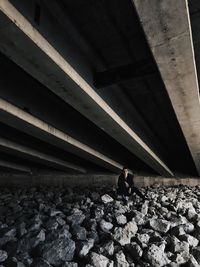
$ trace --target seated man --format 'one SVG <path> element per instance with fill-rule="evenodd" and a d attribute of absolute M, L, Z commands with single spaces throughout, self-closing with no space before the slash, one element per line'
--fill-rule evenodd
<path fill-rule="evenodd" d="M 125 196 L 130 196 L 134 192 L 143 199 L 145 199 L 145 197 L 135 186 L 134 188 L 133 175 L 129 174 L 128 171 L 127 167 L 124 167 L 121 174 L 120 175 L 118 179 L 118 186 L 117 193 L 122 195 Z"/>

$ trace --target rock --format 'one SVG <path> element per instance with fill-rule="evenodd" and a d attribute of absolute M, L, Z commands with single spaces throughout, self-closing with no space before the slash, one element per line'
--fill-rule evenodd
<path fill-rule="evenodd" d="M 104 215 L 104 207 L 102 206 L 93 206 L 91 210 L 91 215 L 94 219 L 95 218 L 96 221 L 99 221 Z"/>
<path fill-rule="evenodd" d="M 173 253 L 184 252 L 190 253 L 189 252 L 189 244 L 185 241 L 180 241 L 175 237 L 174 236 L 170 238 L 170 248 Z"/>
<path fill-rule="evenodd" d="M 185 235 L 180 235 L 179 238 L 180 241 L 185 241 L 190 245 L 188 246 L 195 247 L 197 246 L 199 242 L 198 239 L 197 239 L 194 237 L 188 234 L 183 234 Z"/>
<path fill-rule="evenodd" d="M 45 227 L 47 230 L 51 230 L 59 228 L 58 227 L 58 223 L 56 219 L 56 218 L 53 217 L 51 218 L 46 222 Z"/>
<path fill-rule="evenodd" d="M 51 265 L 45 260 L 41 258 L 38 258 L 34 259 L 34 260 L 30 266 L 31 267 L 52 267 L 52 265 Z"/>
<path fill-rule="evenodd" d="M 80 243 L 77 243 L 76 249 L 78 256 L 82 258 L 83 257 L 84 257 L 88 254 L 90 250 L 94 245 L 94 240 L 92 239 L 87 239 L 89 240 L 78 242 Z"/>
<path fill-rule="evenodd" d="M 181 236 L 182 235 L 186 234 L 182 225 L 180 225 L 173 227 L 171 230 L 171 235 L 173 235 L 177 237 Z"/>
<path fill-rule="evenodd" d="M 48 261 L 51 264 L 57 266 L 61 265 L 63 262 L 67 261 L 71 261 L 73 258 L 75 250 L 75 242 L 70 239 L 64 238 L 59 238 L 61 239 L 54 240 L 50 242 L 46 243 L 41 246 L 40 247 L 40 253 L 41 257 Z"/>
<path fill-rule="evenodd" d="M 170 261 L 167 257 L 163 250 L 163 249 L 160 248 L 154 244 L 153 244 L 148 248 L 146 256 L 148 261 L 151 265 L 152 266 L 159 267 L 164 266 L 170 263 Z"/>
<path fill-rule="evenodd" d="M 115 266 L 118 267 L 129 267 L 129 263 L 128 263 L 122 250 L 119 251 L 119 252 L 115 254 Z"/>
<path fill-rule="evenodd" d="M 169 221 L 160 219 L 151 219 L 149 222 L 150 225 L 152 229 L 154 229 L 156 231 L 163 233 L 167 233 L 170 228 L 171 223 Z"/>
<path fill-rule="evenodd" d="M 119 244 L 123 246 L 130 243 L 132 237 L 134 237 L 138 229 L 137 224 L 133 221 L 131 221 L 126 224 L 124 228 L 120 227 L 116 227 L 114 230 L 113 239 L 119 243 Z"/>
<path fill-rule="evenodd" d="M 143 248 L 147 247 L 148 243 L 149 243 L 150 237 L 148 234 L 138 234 L 137 232 L 136 237 L 137 240 L 139 245 Z"/>
<path fill-rule="evenodd" d="M 100 222 L 100 226 L 101 230 L 105 232 L 109 232 L 113 227 L 113 224 L 104 220 L 103 218 Z"/>
<path fill-rule="evenodd" d="M 194 257 L 198 263 L 199 265 L 200 263 L 200 246 L 193 248 L 191 252 L 191 253 Z"/>
<path fill-rule="evenodd" d="M 104 194 L 106 195 L 101 196 L 101 199 L 104 204 L 110 203 L 114 201 L 114 199 L 110 196 L 108 194 Z"/>
<path fill-rule="evenodd" d="M 182 225 L 183 228 L 186 233 L 192 233 L 194 230 L 195 229 L 193 224 L 188 222 L 188 223 Z"/>
<path fill-rule="evenodd" d="M 71 215 L 67 216 L 66 220 L 69 224 L 74 225 L 79 225 L 84 221 L 85 217 L 85 216 L 82 211 L 78 210 L 80 211 L 78 211 L 75 213 Z"/>
<path fill-rule="evenodd" d="M 78 267 L 78 264 L 74 262 L 67 262 L 60 267 Z"/>
<path fill-rule="evenodd" d="M 98 249 L 98 253 L 100 254 L 103 254 L 105 256 L 112 256 L 114 253 L 114 243 L 111 239 L 111 241 L 104 242 L 103 245 L 102 243 Z"/>
<path fill-rule="evenodd" d="M 3 250 L 0 250 L 0 262 L 4 262 L 8 257 L 7 252 Z"/>
<path fill-rule="evenodd" d="M 76 240 L 86 240 L 86 237 L 87 233 L 85 228 L 80 226 L 81 225 L 74 225 L 76 226 L 72 228 L 72 233 L 73 235 Z"/>
<path fill-rule="evenodd" d="M 140 211 L 134 210 L 134 215 L 132 219 L 133 220 L 135 221 L 138 226 L 140 225 L 144 225 L 145 224 L 144 217 L 144 216 Z"/>
<path fill-rule="evenodd" d="M 123 215 L 123 214 L 119 214 L 121 215 L 116 216 L 116 221 L 118 225 L 123 225 L 127 223 L 127 219 L 126 216 Z"/>
<path fill-rule="evenodd" d="M 198 262 L 196 260 L 192 255 L 190 255 L 190 259 L 187 261 L 186 265 L 189 267 L 199 267 L 200 266 Z"/>
<path fill-rule="evenodd" d="M 19 238 L 18 247 L 17 245 L 17 250 L 18 252 L 23 251 L 28 251 L 36 247 L 39 243 L 44 241 L 45 239 L 45 234 L 44 230 L 40 230 L 39 232 L 38 230 L 36 231 L 28 232 L 25 236 L 24 234 L 20 240 Z"/>
<path fill-rule="evenodd" d="M 13 256 L 11 260 L 10 258 L 6 264 L 6 267 L 27 267 L 20 261 L 19 261 L 14 257 Z"/>
<path fill-rule="evenodd" d="M 146 200 L 142 206 L 141 211 L 141 212 L 143 215 L 147 215 L 148 214 L 149 202 L 147 201 Z"/>
<path fill-rule="evenodd" d="M 127 247 L 126 247 L 128 251 L 129 252 L 131 257 L 135 260 L 137 261 L 142 257 L 143 251 L 141 247 L 135 242 L 131 242 L 128 246 L 127 244 Z"/>
<path fill-rule="evenodd" d="M 171 257 L 171 261 L 172 259 L 175 264 L 179 266 L 184 264 L 189 260 L 190 256 L 191 255 L 187 252 L 183 251 L 179 253 L 178 253 Z"/>
<path fill-rule="evenodd" d="M 188 220 L 192 220 L 196 218 L 197 218 L 197 214 L 196 211 L 193 206 L 189 208 L 187 212 L 187 218 Z"/>
<path fill-rule="evenodd" d="M 114 262 L 110 260 L 106 257 L 102 255 L 98 254 L 94 252 L 92 252 L 90 256 L 91 265 L 93 265 L 95 267 L 112 267 L 114 266 Z"/>
<path fill-rule="evenodd" d="M 56 220 L 57 220 L 58 224 L 62 226 L 66 224 L 65 220 L 60 217 L 57 217 Z"/>
<path fill-rule="evenodd" d="M 91 195 L 92 200 L 95 202 L 99 200 L 100 196 L 100 194 L 96 192 L 92 192 Z"/>

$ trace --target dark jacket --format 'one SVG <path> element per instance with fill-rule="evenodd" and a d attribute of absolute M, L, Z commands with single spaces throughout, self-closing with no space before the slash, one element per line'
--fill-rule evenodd
<path fill-rule="evenodd" d="M 118 193 L 121 194 L 127 194 L 128 192 L 128 188 L 127 188 L 125 183 L 126 181 L 129 185 L 129 189 L 130 187 L 132 188 L 134 184 L 133 183 L 133 175 L 130 174 L 129 173 L 125 179 L 123 174 L 121 174 L 118 179 Z"/>
<path fill-rule="evenodd" d="M 144 195 L 134 186 L 134 179 L 133 181 L 134 176 L 130 174 L 127 175 L 126 179 L 125 179 L 123 174 L 121 174 L 118 179 L 118 188 L 117 190 L 118 194 L 129 195 L 133 193 L 134 192 L 143 199 L 145 199 Z M 129 187 L 127 188 L 125 183 L 126 181 L 129 185 Z M 129 188 L 131 188 L 131 193 L 128 192 Z"/>

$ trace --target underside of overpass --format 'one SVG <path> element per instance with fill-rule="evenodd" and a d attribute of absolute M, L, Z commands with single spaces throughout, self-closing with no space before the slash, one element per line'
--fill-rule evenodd
<path fill-rule="evenodd" d="M 173 177 L 179 176 L 186 177 L 190 176 L 197 177 L 200 173 L 200 111 L 198 79 L 200 75 L 200 56 L 199 51 L 200 39 L 200 2 L 196 0 L 168 0 L 164 1 L 154 0 L 111 0 L 107 1 L 79 0 L 70 1 L 60 0 L 0 0 L 0 64 L 1 68 L 0 91 L 0 172 L 5 173 L 48 173 L 59 172 L 73 174 L 88 174 L 119 173 L 122 166 L 126 166 L 134 173 L 139 175 Z"/>

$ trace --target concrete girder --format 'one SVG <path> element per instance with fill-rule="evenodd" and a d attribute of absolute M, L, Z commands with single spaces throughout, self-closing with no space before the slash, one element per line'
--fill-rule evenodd
<path fill-rule="evenodd" d="M 19 156 L 26 159 L 48 166 L 54 167 L 61 170 L 70 170 L 68 169 L 75 171 L 79 173 L 86 173 L 85 169 L 79 166 L 66 161 L 62 160 L 50 155 L 48 155 L 36 150 L 25 146 L 6 139 L 1 137 L 0 138 L 0 150 L 4 151 L 5 152 L 10 153 L 16 156 Z"/>
<path fill-rule="evenodd" d="M 187 0 L 154 0 L 150 1 L 146 0 L 132 0 L 136 9 L 146 36 L 164 83 L 178 120 L 192 156 L 199 175 L 200 175 L 200 112 L 199 91 L 194 54 L 193 44 L 190 21 Z"/>
<path fill-rule="evenodd" d="M 0 98 L 0 120 L 4 123 L 23 132 L 28 134 L 53 145 L 78 156 L 88 160 L 102 167 L 114 172 L 118 172 L 122 170 L 122 165 L 99 152 L 75 139 L 70 136 L 28 113 L 19 108 Z"/>
<path fill-rule="evenodd" d="M 0 167 L 1 167 L 12 170 L 23 172 L 27 173 L 31 173 L 31 169 L 30 169 L 27 167 L 23 165 L 14 163 L 12 162 L 10 162 L 3 160 L 0 159 Z"/>
<path fill-rule="evenodd" d="M 172 172 L 166 165 L 141 139 L 110 107 L 95 91 L 71 66 L 58 52 L 15 8 L 8 0 L 1 0 L 0 5 L 0 19 L 1 23 L 0 34 L 0 50 L 17 64 L 42 83 L 66 102 L 72 106 L 88 119 L 94 123 L 112 137 L 161 175 L 173 176 Z"/>

